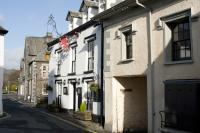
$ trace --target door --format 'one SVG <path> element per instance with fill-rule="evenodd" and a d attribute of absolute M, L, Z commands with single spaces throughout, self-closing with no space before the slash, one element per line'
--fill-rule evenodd
<path fill-rule="evenodd" d="M 77 90 L 78 96 L 78 107 L 80 110 L 80 106 L 82 102 L 82 88 L 80 86 Z"/>
<path fill-rule="evenodd" d="M 91 83 L 94 83 L 92 82 L 88 82 L 87 85 L 87 109 L 88 111 L 92 111 L 92 107 L 93 109 L 92 104 L 93 103 L 92 100 L 90 88 Z"/>
<path fill-rule="evenodd" d="M 76 111 L 76 83 L 72 83 L 73 87 L 73 111 Z"/>
<path fill-rule="evenodd" d="M 62 87 L 62 82 L 57 82 L 57 89 L 56 87 L 57 91 L 57 95 L 56 102 L 59 108 L 61 108 L 61 101 Z"/>

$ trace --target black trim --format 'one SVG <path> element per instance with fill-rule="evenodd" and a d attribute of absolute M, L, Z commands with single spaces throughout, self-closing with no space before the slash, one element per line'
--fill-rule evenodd
<path fill-rule="evenodd" d="M 89 36 L 84 38 L 84 43 L 86 40 L 90 40 L 91 37 L 91 40 L 96 40 L 96 34 L 93 34 Z"/>
<path fill-rule="evenodd" d="M 75 78 L 70 78 L 72 79 L 68 79 L 68 83 L 76 83 L 77 81 L 77 79 Z"/>
<path fill-rule="evenodd" d="M 84 71 L 83 74 L 89 74 L 95 72 L 92 70 L 88 70 L 90 71 Z"/>
<path fill-rule="evenodd" d="M 101 101 L 100 112 L 101 122 L 100 122 L 103 127 L 104 127 L 105 122 L 104 109 L 104 57 L 103 59 L 104 53 L 104 31 L 103 22 L 101 22 L 101 70 L 100 68 L 101 74 L 100 89 L 100 103 Z"/>
<path fill-rule="evenodd" d="M 8 30 L 7 30 L 0 26 L 0 35 L 4 35 L 8 33 Z"/>
<path fill-rule="evenodd" d="M 60 77 L 61 75 L 59 73 L 58 75 L 54 75 L 54 77 Z"/>
<path fill-rule="evenodd" d="M 94 76 L 90 77 L 84 77 L 82 78 L 82 82 L 84 82 L 84 81 L 89 79 L 94 80 Z"/>
<path fill-rule="evenodd" d="M 62 80 L 60 78 L 59 80 L 55 80 L 55 84 L 57 82 L 61 82 L 62 84 Z"/>
<path fill-rule="evenodd" d="M 58 48 L 58 49 L 56 49 L 54 53 L 56 53 L 57 51 L 58 53 L 61 52 L 62 48 Z M 58 51 L 60 51 L 58 52 Z"/>
<path fill-rule="evenodd" d="M 69 46 L 73 47 L 77 47 L 77 42 L 72 42 L 74 43 L 70 43 Z"/>
<path fill-rule="evenodd" d="M 76 75 L 75 71 L 74 73 L 68 73 L 68 76 L 72 76 Z"/>

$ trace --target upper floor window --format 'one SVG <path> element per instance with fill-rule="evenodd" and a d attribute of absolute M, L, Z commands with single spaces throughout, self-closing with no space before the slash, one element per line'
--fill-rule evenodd
<path fill-rule="evenodd" d="M 71 62 L 72 66 L 72 73 L 75 73 L 76 71 L 76 47 L 72 47 L 72 64 Z"/>
<path fill-rule="evenodd" d="M 61 67 L 61 51 L 57 51 L 57 75 L 60 75 Z"/>
<path fill-rule="evenodd" d="M 127 26 L 122 28 L 120 28 L 120 30 L 122 34 L 121 38 L 122 44 L 122 60 L 132 59 L 133 55 L 133 50 L 132 41 L 133 43 L 132 36 L 132 25 Z"/>
<path fill-rule="evenodd" d="M 94 69 L 94 40 L 90 40 L 89 42 L 88 40 L 88 69 L 89 71 Z"/>
<path fill-rule="evenodd" d="M 192 56 L 191 45 L 191 39 L 190 32 L 191 28 L 190 23 L 190 14 L 187 12 L 173 16 L 168 19 L 166 19 L 165 34 L 165 42 L 166 60 L 169 61 L 178 61 L 191 60 Z"/>
<path fill-rule="evenodd" d="M 131 59 L 132 57 L 132 33 L 130 29 L 129 31 L 123 32 L 124 36 L 125 36 L 126 48 L 126 59 Z"/>
<path fill-rule="evenodd" d="M 48 69 L 46 65 L 43 65 L 42 68 L 42 76 L 43 78 L 47 78 L 48 76 Z"/>

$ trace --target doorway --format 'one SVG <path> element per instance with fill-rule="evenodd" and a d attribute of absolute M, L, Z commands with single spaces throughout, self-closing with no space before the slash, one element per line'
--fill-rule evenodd
<path fill-rule="evenodd" d="M 73 89 L 73 111 L 76 111 L 76 83 L 72 83 Z"/>
<path fill-rule="evenodd" d="M 82 88 L 80 87 L 77 88 L 78 100 L 78 108 L 80 111 L 80 106 L 82 102 Z"/>
<path fill-rule="evenodd" d="M 61 102 L 62 88 L 62 83 L 63 82 L 59 81 L 57 83 L 56 81 L 56 86 L 57 94 L 56 99 L 56 103 L 60 109 L 61 107 Z"/>

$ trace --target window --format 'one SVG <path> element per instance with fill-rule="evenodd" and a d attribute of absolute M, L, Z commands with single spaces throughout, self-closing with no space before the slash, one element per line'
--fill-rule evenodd
<path fill-rule="evenodd" d="M 60 62 L 58 62 L 57 67 L 57 75 L 60 75 L 60 69 L 61 65 Z"/>
<path fill-rule="evenodd" d="M 132 29 L 132 25 L 127 26 L 122 28 L 120 28 L 120 30 L 122 34 L 122 39 L 121 37 L 122 45 L 122 60 L 125 60 L 132 59 L 133 55 L 132 51 L 133 53 L 132 40 L 133 42 L 132 37 L 133 33 Z"/>
<path fill-rule="evenodd" d="M 123 32 L 124 36 L 125 36 L 126 48 L 126 59 L 131 59 L 132 57 L 132 34 L 130 29 L 129 31 Z"/>
<path fill-rule="evenodd" d="M 195 132 L 199 132 L 200 130 L 197 125 L 197 124 L 199 120 L 199 114 L 198 112 L 200 111 L 198 107 L 199 105 L 199 97 L 200 81 L 198 80 L 167 80 L 169 81 L 165 81 L 165 110 L 160 112 L 161 116 L 161 126 L 169 128 L 173 128 L 178 130 Z"/>
<path fill-rule="evenodd" d="M 166 53 L 166 57 L 165 57 L 167 61 L 178 61 L 191 60 L 192 57 L 190 56 L 192 55 L 191 50 L 191 43 L 190 32 L 191 28 L 190 23 L 190 14 L 187 12 L 185 12 L 174 16 L 172 16 L 168 19 L 163 19 L 166 21 L 165 32 L 165 43 L 166 47 L 165 48 Z"/>
<path fill-rule="evenodd" d="M 42 95 L 47 95 L 48 94 L 47 91 L 46 86 L 47 88 L 46 83 L 44 83 L 42 87 Z"/>
<path fill-rule="evenodd" d="M 67 87 L 63 87 L 63 93 L 64 95 L 68 95 L 68 88 Z"/>
<path fill-rule="evenodd" d="M 76 71 L 76 47 L 72 47 L 72 73 L 75 73 Z"/>
<path fill-rule="evenodd" d="M 57 75 L 60 75 L 61 65 L 61 50 L 57 51 Z"/>
<path fill-rule="evenodd" d="M 42 76 L 43 78 L 47 78 L 48 76 L 48 69 L 46 65 L 43 65 L 42 68 Z"/>
<path fill-rule="evenodd" d="M 88 71 L 95 69 L 94 68 L 94 40 L 90 40 L 92 41 L 88 41 Z"/>

